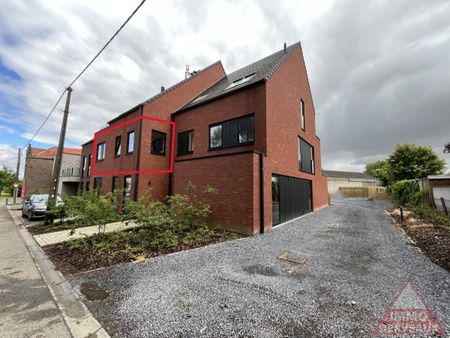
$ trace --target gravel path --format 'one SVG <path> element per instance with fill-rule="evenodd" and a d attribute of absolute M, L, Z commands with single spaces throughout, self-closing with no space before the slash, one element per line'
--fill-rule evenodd
<path fill-rule="evenodd" d="M 408 243 L 407 239 L 384 212 L 387 205 L 376 201 L 351 199 L 335 201 L 332 206 L 279 227 L 264 235 L 148 260 L 138 264 L 130 263 L 82 275 L 70 280 L 77 291 L 85 281 L 95 281 L 111 292 L 110 298 L 100 301 L 86 301 L 87 305 L 112 336 L 143 337 L 372 337 L 372 329 L 408 280 L 416 288 L 446 332 L 450 332 L 450 274 L 432 263 Z M 291 258 L 307 258 L 306 264 L 297 264 L 277 259 L 285 250 Z"/>

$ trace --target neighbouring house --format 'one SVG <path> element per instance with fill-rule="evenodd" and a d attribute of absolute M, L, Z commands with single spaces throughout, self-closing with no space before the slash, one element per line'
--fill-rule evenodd
<path fill-rule="evenodd" d="M 323 174 L 327 177 L 328 185 L 328 191 L 331 196 L 338 193 L 340 188 L 369 187 L 373 186 L 378 187 L 383 187 L 383 182 L 379 179 L 371 175 L 365 173 L 355 172 L 341 171 L 323 170 Z"/>
<path fill-rule="evenodd" d="M 49 193 L 50 187 L 50 183 L 52 178 L 55 159 L 56 157 L 57 147 L 53 147 L 46 149 L 34 148 L 30 145 L 27 149 L 25 164 L 24 181 L 25 196 L 27 197 L 33 194 L 45 194 Z M 65 148 L 63 154 L 60 177 L 59 176 L 58 194 L 76 195 L 80 179 L 80 161 L 81 149 Z"/>
<path fill-rule="evenodd" d="M 441 199 L 442 197 L 449 212 L 450 210 L 450 176 L 446 175 L 431 175 L 426 177 L 419 180 L 419 185 L 421 189 L 428 189 L 430 201 L 439 209 L 443 210 L 444 208 Z"/>
<path fill-rule="evenodd" d="M 199 190 L 208 185 L 218 189 L 218 194 L 208 199 L 212 210 L 211 219 L 226 227 L 248 234 L 261 233 L 277 225 L 328 205 L 327 178 L 322 175 L 321 163 L 320 140 L 316 135 L 314 107 L 300 43 L 297 43 L 227 75 L 219 61 L 111 120 L 107 128 L 97 132 L 94 139 L 83 145 L 82 156 L 82 174 L 80 190 L 100 189 L 104 193 L 123 188 L 125 197 L 137 199 L 146 189 L 152 188 L 154 199 L 163 199 L 168 195 L 184 192 L 188 182 L 192 182 Z M 176 135 L 172 133 L 171 124 L 139 118 L 143 116 L 170 121 L 176 125 Z M 146 173 L 142 170 L 161 170 L 162 173 Z M 172 136 L 175 141 L 172 154 Z M 175 157 L 171 168 L 171 156 Z"/>

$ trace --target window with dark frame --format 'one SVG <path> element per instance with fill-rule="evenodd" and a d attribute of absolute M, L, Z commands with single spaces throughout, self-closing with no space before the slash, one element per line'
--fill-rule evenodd
<path fill-rule="evenodd" d="M 87 181 L 86 184 L 86 189 L 84 190 L 89 191 L 90 191 L 90 181 Z"/>
<path fill-rule="evenodd" d="M 209 128 L 209 138 L 210 136 L 209 148 L 214 149 L 232 147 L 242 145 L 250 144 L 254 143 L 255 136 L 254 133 L 254 114 L 222 122 L 218 124 L 211 125 Z"/>
<path fill-rule="evenodd" d="M 132 154 L 134 150 L 134 131 L 132 131 L 127 134 L 127 154 Z"/>
<path fill-rule="evenodd" d="M 87 164 L 86 160 L 86 156 L 83 156 L 82 164 L 81 173 L 81 177 L 84 177 L 86 173 L 86 164 Z"/>
<path fill-rule="evenodd" d="M 117 176 L 113 176 L 112 179 L 112 192 L 117 191 L 115 190 L 119 189 L 119 177 Z"/>
<path fill-rule="evenodd" d="M 103 142 L 97 145 L 97 152 L 96 157 L 97 161 L 100 161 L 105 159 L 106 146 L 105 142 Z"/>
<path fill-rule="evenodd" d="M 154 154 L 161 155 L 165 155 L 166 149 L 166 133 L 161 132 L 156 130 L 152 130 L 151 141 L 151 153 Z"/>
<path fill-rule="evenodd" d="M 87 177 L 90 177 L 91 171 L 91 170 L 92 154 L 89 154 L 88 161 Z M 87 188 L 86 190 L 88 190 Z"/>
<path fill-rule="evenodd" d="M 314 164 L 314 148 L 308 143 L 304 140 L 302 138 L 298 137 L 298 152 L 299 166 L 299 170 L 313 174 L 315 173 Z"/>
<path fill-rule="evenodd" d="M 115 139 L 115 157 L 117 157 L 121 155 L 121 136 L 117 136 Z"/>
<path fill-rule="evenodd" d="M 131 189 L 132 177 L 130 176 L 125 176 L 124 179 L 124 187 L 123 194 L 124 198 L 130 199 Z"/>
<path fill-rule="evenodd" d="M 194 138 L 194 132 L 193 130 L 189 130 L 178 134 L 177 155 L 191 154 L 193 152 L 194 146 L 194 141 L 193 136 Z"/>
<path fill-rule="evenodd" d="M 101 190 L 102 186 L 102 177 L 98 177 L 94 178 L 94 190 Z"/>
<path fill-rule="evenodd" d="M 300 100 L 300 113 L 301 125 L 301 129 L 304 130 L 305 130 L 305 112 L 304 101 L 302 100 Z"/>

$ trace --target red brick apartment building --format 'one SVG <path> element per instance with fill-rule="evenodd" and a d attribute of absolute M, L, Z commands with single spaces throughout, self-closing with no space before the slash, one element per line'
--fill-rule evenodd
<path fill-rule="evenodd" d="M 106 193 L 115 189 L 124 189 L 127 196 L 136 199 L 147 189 L 152 187 L 154 199 L 161 199 L 170 194 L 183 193 L 189 180 L 200 189 L 207 185 L 213 186 L 219 193 L 209 199 L 212 209 L 212 220 L 226 227 L 248 234 L 262 233 L 277 225 L 328 205 L 327 181 L 321 170 L 320 140 L 316 135 L 314 107 L 300 43 L 296 43 L 230 74 L 225 73 L 220 61 L 202 70 L 115 118 L 108 123 L 109 132 L 96 135 L 95 172 L 114 172 L 110 174 L 90 175 L 93 150 L 93 141 L 83 144 L 81 190 L 88 190 L 96 187 Z M 170 168 L 171 128 L 169 124 L 137 117 L 151 117 L 176 123 L 173 173 L 133 173 L 141 170 L 162 170 Z"/>

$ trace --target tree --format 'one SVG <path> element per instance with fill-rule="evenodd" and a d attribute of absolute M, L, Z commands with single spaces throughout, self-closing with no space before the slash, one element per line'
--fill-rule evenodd
<path fill-rule="evenodd" d="M 0 172 L 0 194 L 2 193 L 5 188 L 9 191 L 11 190 L 15 181 L 15 175 L 13 171 L 4 165 L 3 168 Z"/>
<path fill-rule="evenodd" d="M 367 164 L 366 166 L 365 173 L 371 175 L 380 179 L 386 184 L 390 181 L 391 176 L 389 164 L 387 160 L 379 160 Z"/>
<path fill-rule="evenodd" d="M 429 175 L 435 175 L 442 174 L 446 167 L 446 162 L 442 159 L 428 146 L 417 146 L 413 144 L 402 144 L 396 146 L 395 151 L 391 154 L 387 160 L 391 176 L 389 181 L 394 182 L 401 180 L 424 178 Z"/>

